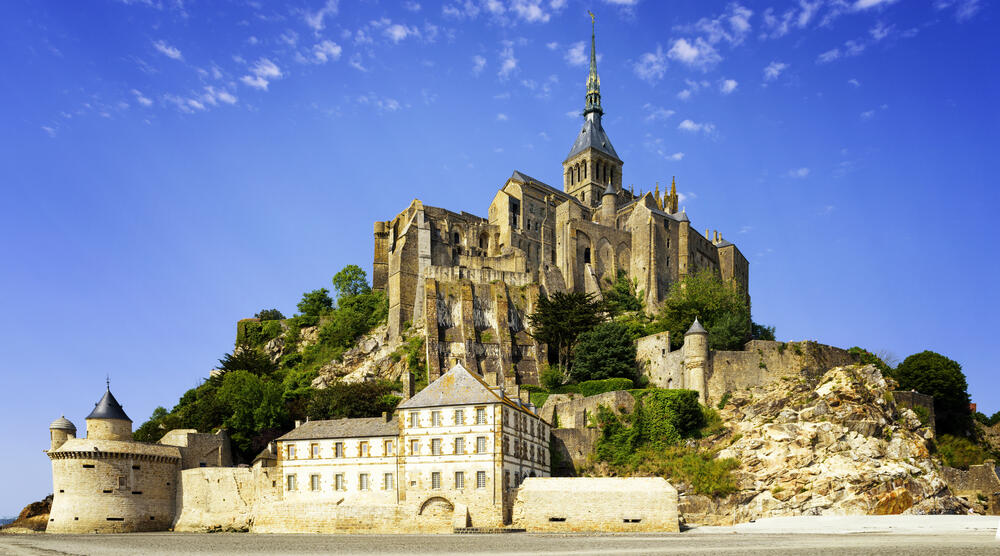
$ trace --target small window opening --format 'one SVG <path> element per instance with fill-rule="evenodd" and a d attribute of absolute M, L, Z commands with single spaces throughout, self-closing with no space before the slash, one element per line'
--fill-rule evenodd
<path fill-rule="evenodd" d="M 104 490 L 101 492 L 106 493 L 112 493 L 112 490 Z"/>
<path fill-rule="evenodd" d="M 584 249 L 584 261 L 582 261 L 586 264 L 591 262 L 591 251 L 589 247 Z"/>
<path fill-rule="evenodd" d="M 83 464 L 83 468 L 91 469 L 95 467 L 93 464 Z"/>
<path fill-rule="evenodd" d="M 115 521 L 120 522 L 124 521 L 124 518 L 118 517 L 109 517 L 105 519 L 108 521 Z"/>
<path fill-rule="evenodd" d="M 138 465 L 132 465 L 132 469 L 135 470 L 139 470 L 140 468 L 140 466 Z"/>
<path fill-rule="evenodd" d="M 639 523 L 641 522 L 641 518 L 627 518 L 622 520 L 625 523 Z"/>
<path fill-rule="evenodd" d="M 567 518 L 563 517 L 549 517 L 549 522 L 565 522 Z"/>

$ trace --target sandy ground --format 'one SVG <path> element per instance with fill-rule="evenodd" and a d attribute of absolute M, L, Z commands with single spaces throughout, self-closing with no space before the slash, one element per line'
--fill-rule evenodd
<path fill-rule="evenodd" d="M 1000 555 L 1000 541 L 997 537 L 998 517 L 964 516 L 881 516 L 869 517 L 774 518 L 734 527 L 704 527 L 677 534 L 609 535 L 539 535 L 526 533 L 498 535 L 275 535 L 155 533 L 120 535 L 0 535 L 0 555 L 134 555 L 214 554 L 241 556 L 264 554 L 469 554 L 473 555 L 522 554 L 600 555 L 629 554 L 703 554 L 721 555 L 754 554 L 865 555 L 872 554 L 957 555 Z"/>

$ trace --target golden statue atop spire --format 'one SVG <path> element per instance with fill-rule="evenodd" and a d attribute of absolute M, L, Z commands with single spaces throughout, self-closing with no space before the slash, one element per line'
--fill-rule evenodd
<path fill-rule="evenodd" d="M 592 40 L 591 47 L 590 66 L 587 84 L 586 104 L 584 112 L 585 116 L 591 112 L 595 112 L 599 115 L 603 114 L 600 101 L 600 80 L 596 66 L 596 38 L 595 40 L 596 28 L 595 17 L 593 13 L 589 11 L 588 12 L 592 20 Z"/>

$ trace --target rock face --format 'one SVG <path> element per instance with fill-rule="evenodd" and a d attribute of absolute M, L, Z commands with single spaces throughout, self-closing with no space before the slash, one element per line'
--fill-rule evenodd
<path fill-rule="evenodd" d="M 405 334 L 401 339 L 390 343 L 387 325 L 383 324 L 359 339 L 355 346 L 344 353 L 340 360 L 334 360 L 321 367 L 318 376 L 311 385 L 316 388 L 324 388 L 335 381 L 350 382 L 359 382 L 382 379 L 391 380 L 400 380 L 403 374 L 408 368 L 405 358 L 399 351 L 403 343 L 409 337 Z"/>
<path fill-rule="evenodd" d="M 2 532 L 13 533 L 38 532 L 45 531 L 51 508 L 54 495 L 50 494 L 41 501 L 30 503 L 21 511 L 16 520 L 1 528 Z"/>
<path fill-rule="evenodd" d="M 717 456 L 736 458 L 742 465 L 734 472 L 740 491 L 724 499 L 713 500 L 703 496 L 682 496 L 681 511 L 688 523 L 728 524 L 775 516 L 812 515 L 849 515 L 965 513 L 969 506 L 951 493 L 941 474 L 940 465 L 930 458 L 931 431 L 922 426 L 914 411 L 897 407 L 890 393 L 892 388 L 874 366 L 836 367 L 825 373 L 814 388 L 802 380 L 790 379 L 771 386 L 733 393 L 720 415 L 730 430 L 709 441 L 714 447 L 725 446 Z"/>

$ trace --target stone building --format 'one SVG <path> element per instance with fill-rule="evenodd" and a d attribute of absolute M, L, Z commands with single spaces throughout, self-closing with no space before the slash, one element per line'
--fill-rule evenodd
<path fill-rule="evenodd" d="M 46 532 L 58 533 L 157 531 L 169 529 L 175 519 L 177 490 L 181 469 L 192 466 L 231 465 L 228 436 L 223 432 L 219 434 L 199 434 L 193 431 L 171 431 L 157 445 L 132 441 L 132 422 L 109 388 L 86 419 L 86 438 L 76 438 L 76 427 L 63 416 L 50 424 L 50 449 L 46 452 L 52 462 L 54 499 Z"/>
<path fill-rule="evenodd" d="M 549 426 L 532 407 L 506 395 L 502 387 L 491 386 L 459 364 L 398 407 L 396 413 L 378 418 L 358 418 L 304 422 L 277 440 L 277 462 L 282 478 L 282 502 L 287 506 L 307 506 L 314 508 L 343 506 L 383 507 L 383 513 L 408 517 L 419 530 L 433 530 L 436 524 L 449 530 L 453 526 L 500 527 L 509 522 L 514 490 L 527 477 L 549 477 Z M 317 526 L 317 530 L 344 530 L 328 519 L 327 529 Z"/>
<path fill-rule="evenodd" d="M 494 385 L 537 384 L 538 362 L 546 356 L 544 349 L 526 333 L 526 318 L 540 293 L 571 291 L 598 294 L 613 283 L 620 271 L 637 283 L 648 308 L 654 309 L 663 301 L 671 284 L 692 273 L 708 268 L 747 292 L 749 264 L 738 248 L 715 232 L 697 233 L 684 209 L 679 210 L 675 182 L 668 193 L 661 196 L 658 184 L 653 193 L 638 194 L 623 185 L 623 164 L 602 124 L 603 111 L 593 34 L 582 127 L 562 165 L 560 189 L 515 170 L 494 194 L 485 217 L 428 206 L 416 199 L 393 219 L 374 223 L 373 287 L 386 292 L 389 300 L 389 339 L 397 338 L 409 323 L 423 322 L 431 381 L 456 359 Z"/>

